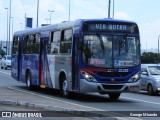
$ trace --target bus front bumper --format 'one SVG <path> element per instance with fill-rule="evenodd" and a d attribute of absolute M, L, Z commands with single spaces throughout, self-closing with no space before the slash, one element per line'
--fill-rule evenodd
<path fill-rule="evenodd" d="M 80 79 L 80 91 L 81 93 L 94 92 L 98 92 L 102 94 L 115 93 L 120 92 L 118 93 L 125 92 L 137 92 L 141 91 L 139 89 L 139 81 L 137 82 L 131 83 L 115 84 L 100 83 L 94 82 L 90 82 L 85 79 Z"/>

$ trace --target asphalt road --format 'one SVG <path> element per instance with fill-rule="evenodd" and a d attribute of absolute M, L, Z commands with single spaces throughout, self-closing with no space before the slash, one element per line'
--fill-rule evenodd
<path fill-rule="evenodd" d="M 135 93 L 123 93 L 117 102 L 112 102 L 110 101 L 108 96 L 106 95 L 100 95 L 96 93 L 90 94 L 73 94 L 73 97 L 69 99 L 64 98 L 60 95 L 58 91 L 53 91 L 49 89 L 42 89 L 38 91 L 29 91 L 25 86 L 25 84 L 21 83 L 20 83 L 16 81 L 10 77 L 10 70 L 0 70 L 0 89 L 3 88 L 8 88 L 18 92 L 28 93 L 24 95 L 27 95 L 31 93 L 35 95 L 33 96 L 37 95 L 37 97 L 41 97 L 46 98 L 51 101 L 54 100 L 58 100 L 59 102 L 63 102 L 63 104 L 72 104 L 73 106 L 75 105 L 77 110 L 81 108 L 82 107 L 86 109 L 86 110 L 90 109 L 94 111 L 109 111 L 113 113 L 110 113 L 118 117 L 119 117 L 119 115 L 127 113 L 128 116 L 128 114 L 133 117 L 138 117 L 136 116 L 142 114 L 146 113 L 150 114 L 151 111 L 155 111 L 151 113 L 155 113 L 159 115 L 160 115 L 160 95 L 154 96 L 150 96 L 145 93 L 147 92 Z M 141 117 L 137 119 L 152 120 L 158 120 L 160 117 L 155 117 L 151 116 L 153 117 Z M 9 99 L 12 100 L 12 98 Z M 24 100 L 25 102 L 25 97 Z"/>

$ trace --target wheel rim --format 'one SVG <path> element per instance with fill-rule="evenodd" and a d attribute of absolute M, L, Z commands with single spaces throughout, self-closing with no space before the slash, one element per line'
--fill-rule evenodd
<path fill-rule="evenodd" d="M 27 80 L 27 87 L 30 87 L 31 86 L 30 79 L 30 75 L 28 75 Z"/>
<path fill-rule="evenodd" d="M 67 95 L 68 90 L 67 89 L 68 84 L 67 86 L 67 80 L 64 80 L 63 85 L 63 94 L 66 95 Z"/>

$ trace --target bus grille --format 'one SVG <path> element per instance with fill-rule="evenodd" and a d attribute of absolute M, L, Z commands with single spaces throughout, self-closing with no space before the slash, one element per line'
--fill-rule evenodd
<path fill-rule="evenodd" d="M 129 72 L 97 72 L 97 75 L 103 77 L 124 77 L 128 75 L 129 74 L 131 73 Z"/>
<path fill-rule="evenodd" d="M 102 85 L 104 89 L 113 90 L 118 90 L 122 88 L 124 86 L 122 85 Z"/>

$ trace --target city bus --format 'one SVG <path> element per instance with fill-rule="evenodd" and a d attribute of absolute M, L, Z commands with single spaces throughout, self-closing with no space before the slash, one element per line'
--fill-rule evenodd
<path fill-rule="evenodd" d="M 28 88 L 32 89 L 36 86 L 43 88 L 50 88 L 57 89 L 61 91 L 64 97 L 69 97 L 73 93 L 91 93 L 96 92 L 102 94 L 107 94 L 111 100 L 117 100 L 120 96 L 122 92 L 139 92 L 139 83 L 141 66 L 140 55 L 140 36 L 138 26 L 135 22 L 130 21 L 111 19 L 105 19 L 80 19 L 73 21 L 69 21 L 51 25 L 35 28 L 28 29 L 20 31 L 14 33 L 13 39 L 12 52 L 12 59 L 11 76 L 18 81 L 25 83 Z"/>

